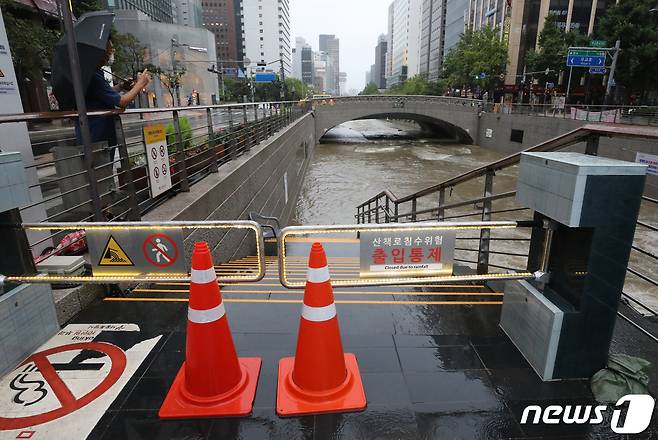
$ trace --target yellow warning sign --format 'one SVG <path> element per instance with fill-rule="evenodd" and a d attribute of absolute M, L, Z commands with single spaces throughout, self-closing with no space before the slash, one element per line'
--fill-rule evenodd
<path fill-rule="evenodd" d="M 128 256 L 111 234 L 104 248 L 103 252 L 97 266 L 134 266 L 133 261 Z"/>
<path fill-rule="evenodd" d="M 5 77 L 4 73 L 0 68 L 0 78 L 1 78 Z"/>
<path fill-rule="evenodd" d="M 148 144 L 164 142 L 166 139 L 166 129 L 165 125 L 161 124 L 154 124 L 156 125 L 145 126 L 143 130 L 144 132 L 145 143 Z"/>

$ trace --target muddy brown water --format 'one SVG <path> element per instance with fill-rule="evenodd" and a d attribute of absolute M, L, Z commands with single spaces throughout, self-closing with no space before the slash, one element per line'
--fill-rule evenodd
<path fill-rule="evenodd" d="M 294 224 L 355 224 L 356 206 L 385 189 L 400 197 L 407 195 L 502 157 L 503 153 L 473 145 L 463 145 L 428 139 L 401 139 L 395 137 L 407 137 L 412 130 L 410 125 L 380 120 L 350 121 L 336 128 L 317 146 L 298 199 L 293 220 Z M 653 309 L 658 311 L 658 288 L 629 273 L 623 290 Z M 453 192 L 446 194 L 446 204 L 483 196 L 483 178 L 456 187 Z M 631 257 L 631 267 L 654 279 L 658 278 L 658 263 L 633 250 Z M 494 194 L 515 189 L 517 171 L 516 166 L 497 172 L 494 181 Z M 654 254 L 658 248 L 658 233 L 638 226 L 635 239 L 635 245 Z M 502 267 L 492 270 L 503 271 L 507 268 L 525 269 L 526 258 L 491 253 L 490 262 Z M 496 252 L 527 253 L 528 243 L 515 241 L 494 241 L 491 249 Z M 653 225 L 658 224 L 658 207 L 644 202 L 639 218 Z M 493 220 L 514 220 L 529 219 L 532 213 L 526 211 L 493 214 Z M 494 237 L 528 238 L 528 230 L 498 230 L 493 233 Z M 520 207 L 511 199 L 494 201 L 493 210 L 502 210 Z M 438 193 L 419 200 L 419 209 L 435 206 L 438 199 Z M 473 205 L 447 211 L 446 216 L 467 214 L 477 211 Z M 455 257 L 464 260 L 476 260 L 477 253 L 458 250 Z M 476 250 L 478 242 L 469 240 L 460 242 L 457 247 Z M 477 221 L 478 215 L 453 219 Z M 400 208 L 400 213 L 407 212 L 411 208 L 409 204 Z M 638 309 L 646 314 L 646 310 Z"/>

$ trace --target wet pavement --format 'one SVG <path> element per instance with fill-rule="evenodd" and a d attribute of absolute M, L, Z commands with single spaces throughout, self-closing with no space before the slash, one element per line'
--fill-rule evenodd
<path fill-rule="evenodd" d="M 268 275 L 260 283 L 223 286 L 222 291 L 238 356 L 260 356 L 263 360 L 252 416 L 242 418 L 204 419 L 175 421 L 158 419 L 157 412 L 184 358 L 187 299 L 187 285 L 155 285 L 137 290 L 127 298 L 109 298 L 90 307 L 72 321 L 77 323 L 120 322 L 138 323 L 145 337 L 164 336 L 91 433 L 90 439 L 405 439 L 599 438 L 619 438 L 611 431 L 609 417 L 600 425 L 520 425 L 523 409 L 529 405 L 595 405 L 587 379 L 543 383 L 498 325 L 500 313 L 500 294 L 482 285 L 430 285 L 335 289 L 338 316 L 345 350 L 356 354 L 364 384 L 368 405 L 363 412 L 280 418 L 275 413 L 277 364 L 280 358 L 294 355 L 302 292 L 286 290 L 276 283 L 276 261 L 270 258 L 267 264 Z M 642 339 L 640 353 L 631 353 L 656 361 L 658 357 L 658 345 L 648 342 L 633 328 L 619 319 L 612 350 L 626 352 L 628 341 Z M 230 263 L 232 269 L 253 270 L 253 257 Z M 658 421 L 655 416 L 651 428 L 635 438 L 654 438 L 658 433 Z M 333 276 L 340 277 L 344 270 L 330 259 Z M 499 300 L 493 304 L 477 304 L 484 299 Z M 303 263 L 298 264 L 299 278 L 303 276 Z M 408 304 L 410 298 L 419 303 Z"/>
<path fill-rule="evenodd" d="M 356 355 L 364 384 L 368 405 L 362 412 L 281 418 L 275 414 L 277 369 L 279 359 L 294 355 L 301 307 L 302 292 L 283 289 L 278 280 L 276 259 L 268 258 L 266 278 L 258 283 L 221 286 L 228 318 L 239 356 L 257 356 L 263 359 L 253 411 L 249 417 L 181 420 L 159 420 L 157 413 L 185 357 L 185 346 L 188 286 L 183 283 L 156 284 L 135 289 L 129 296 L 98 301 L 75 317 L 70 323 L 133 323 L 139 325 L 142 339 L 162 336 L 93 429 L 89 439 L 505 439 L 577 439 L 624 438 L 611 430 L 611 411 L 607 411 L 601 424 L 521 424 L 521 415 L 527 405 L 595 405 L 587 380 L 542 382 L 499 326 L 503 291 L 480 284 L 456 284 L 342 288 L 334 290 L 344 349 Z M 353 154 L 342 144 L 334 144 L 317 156 L 308 178 L 317 185 L 327 183 L 325 194 L 306 185 L 298 204 L 297 221 L 305 223 L 353 223 L 354 206 L 366 196 L 382 189 L 382 180 L 366 178 L 376 175 L 372 160 L 357 161 L 354 168 L 342 169 L 338 157 Z M 618 318 L 610 353 L 627 353 L 658 363 L 658 345 L 625 321 Z M 396 193 L 402 195 L 441 177 L 442 173 L 456 174 L 458 169 L 439 161 L 419 159 L 403 170 Z M 328 254 L 333 278 L 355 276 L 353 263 Z M 217 271 L 254 271 L 255 258 L 249 257 L 217 267 Z M 621 304 L 620 310 L 649 330 L 658 334 L 658 324 Z M 658 437 L 658 416 L 655 412 L 648 430 L 630 438 L 649 439 Z M 305 270 L 304 257 L 290 262 L 290 276 L 303 279 Z M 396 157 L 361 151 L 361 155 L 377 156 L 380 169 Z M 650 389 L 654 397 L 658 391 L 658 373 L 652 368 Z M 421 148 L 399 154 L 448 154 Z M 456 161 L 454 167 L 472 168 L 475 164 Z M 491 153 L 483 152 L 479 160 L 489 162 Z M 327 204 L 331 199 L 340 200 L 338 205 Z M 356 178 L 365 185 L 357 187 Z"/>

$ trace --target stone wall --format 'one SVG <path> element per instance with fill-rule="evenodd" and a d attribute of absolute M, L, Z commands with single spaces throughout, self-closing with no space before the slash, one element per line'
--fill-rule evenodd
<path fill-rule="evenodd" d="M 480 146 L 509 154 L 515 153 L 585 125 L 587 122 L 568 119 L 522 115 L 510 115 L 495 113 L 482 113 L 480 119 L 477 141 Z M 602 138 L 599 143 L 599 155 L 627 161 L 634 162 L 637 152 L 641 152 L 658 155 L 658 142 L 645 140 L 621 138 Z M 649 175 L 646 182 L 645 194 L 652 198 L 658 196 L 658 176 Z M 564 150 L 584 152 L 585 144 L 581 143 Z M 523 135 L 522 142 L 512 141 L 512 130 L 518 130 L 517 135 Z M 487 129 L 492 131 L 487 133 Z"/>

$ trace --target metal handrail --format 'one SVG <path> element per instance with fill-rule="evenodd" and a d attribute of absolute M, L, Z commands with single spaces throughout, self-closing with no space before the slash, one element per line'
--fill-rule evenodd
<path fill-rule="evenodd" d="M 87 116 L 109 116 L 141 114 L 162 113 L 177 111 L 209 110 L 240 107 L 250 107 L 267 105 L 298 104 L 300 101 L 274 101 L 272 102 L 237 103 L 208 105 L 203 105 L 184 107 L 139 108 L 131 109 L 115 109 L 92 111 L 87 112 Z M 77 111 L 56 111 L 54 112 L 14 113 L 4 114 L 0 115 L 0 124 L 7 123 L 41 121 L 76 118 L 79 115 Z"/>
<path fill-rule="evenodd" d="M 643 126 L 588 124 L 534 146 L 446 180 L 440 183 L 403 197 L 397 198 L 385 190 L 357 206 L 357 222 L 365 222 L 366 213 L 380 208 L 380 201 L 384 200 L 387 206 L 394 204 L 396 215 L 387 220 L 397 221 L 402 218 L 415 222 L 420 220 L 418 215 L 436 212 L 439 220 L 443 220 L 481 215 L 483 220 L 491 220 L 491 214 L 518 211 L 526 208 L 492 210 L 492 201 L 514 196 L 515 190 L 499 194 L 492 194 L 493 181 L 496 171 L 513 166 L 519 163 L 523 152 L 554 151 L 582 142 L 587 142 L 585 153 L 594 155 L 598 153 L 598 144 L 600 136 L 649 139 L 658 140 L 658 128 Z M 485 196 L 449 204 L 445 204 L 445 189 L 451 189 L 461 183 L 468 182 L 481 177 L 485 177 Z M 489 266 L 496 267 L 500 266 L 489 263 L 488 258 L 490 254 L 498 254 L 488 249 L 491 239 L 487 230 L 483 229 L 480 238 L 473 238 L 480 241 L 478 252 L 478 261 L 463 261 L 478 265 L 478 273 L 485 273 Z M 459 215 L 445 216 L 445 210 L 479 203 L 483 203 L 480 211 Z M 416 210 L 418 198 L 439 192 L 439 202 L 435 207 Z M 627 272 L 658 288 L 658 281 L 628 266 Z M 632 249 L 655 261 L 658 257 L 652 253 L 633 245 Z M 658 227 L 638 219 L 637 225 L 658 233 Z M 412 202 L 412 210 L 399 215 L 399 205 L 406 202 Z M 650 309 L 624 292 L 623 296 L 656 314 Z M 642 196 L 641 200 L 658 205 L 658 200 L 647 196 Z"/>

